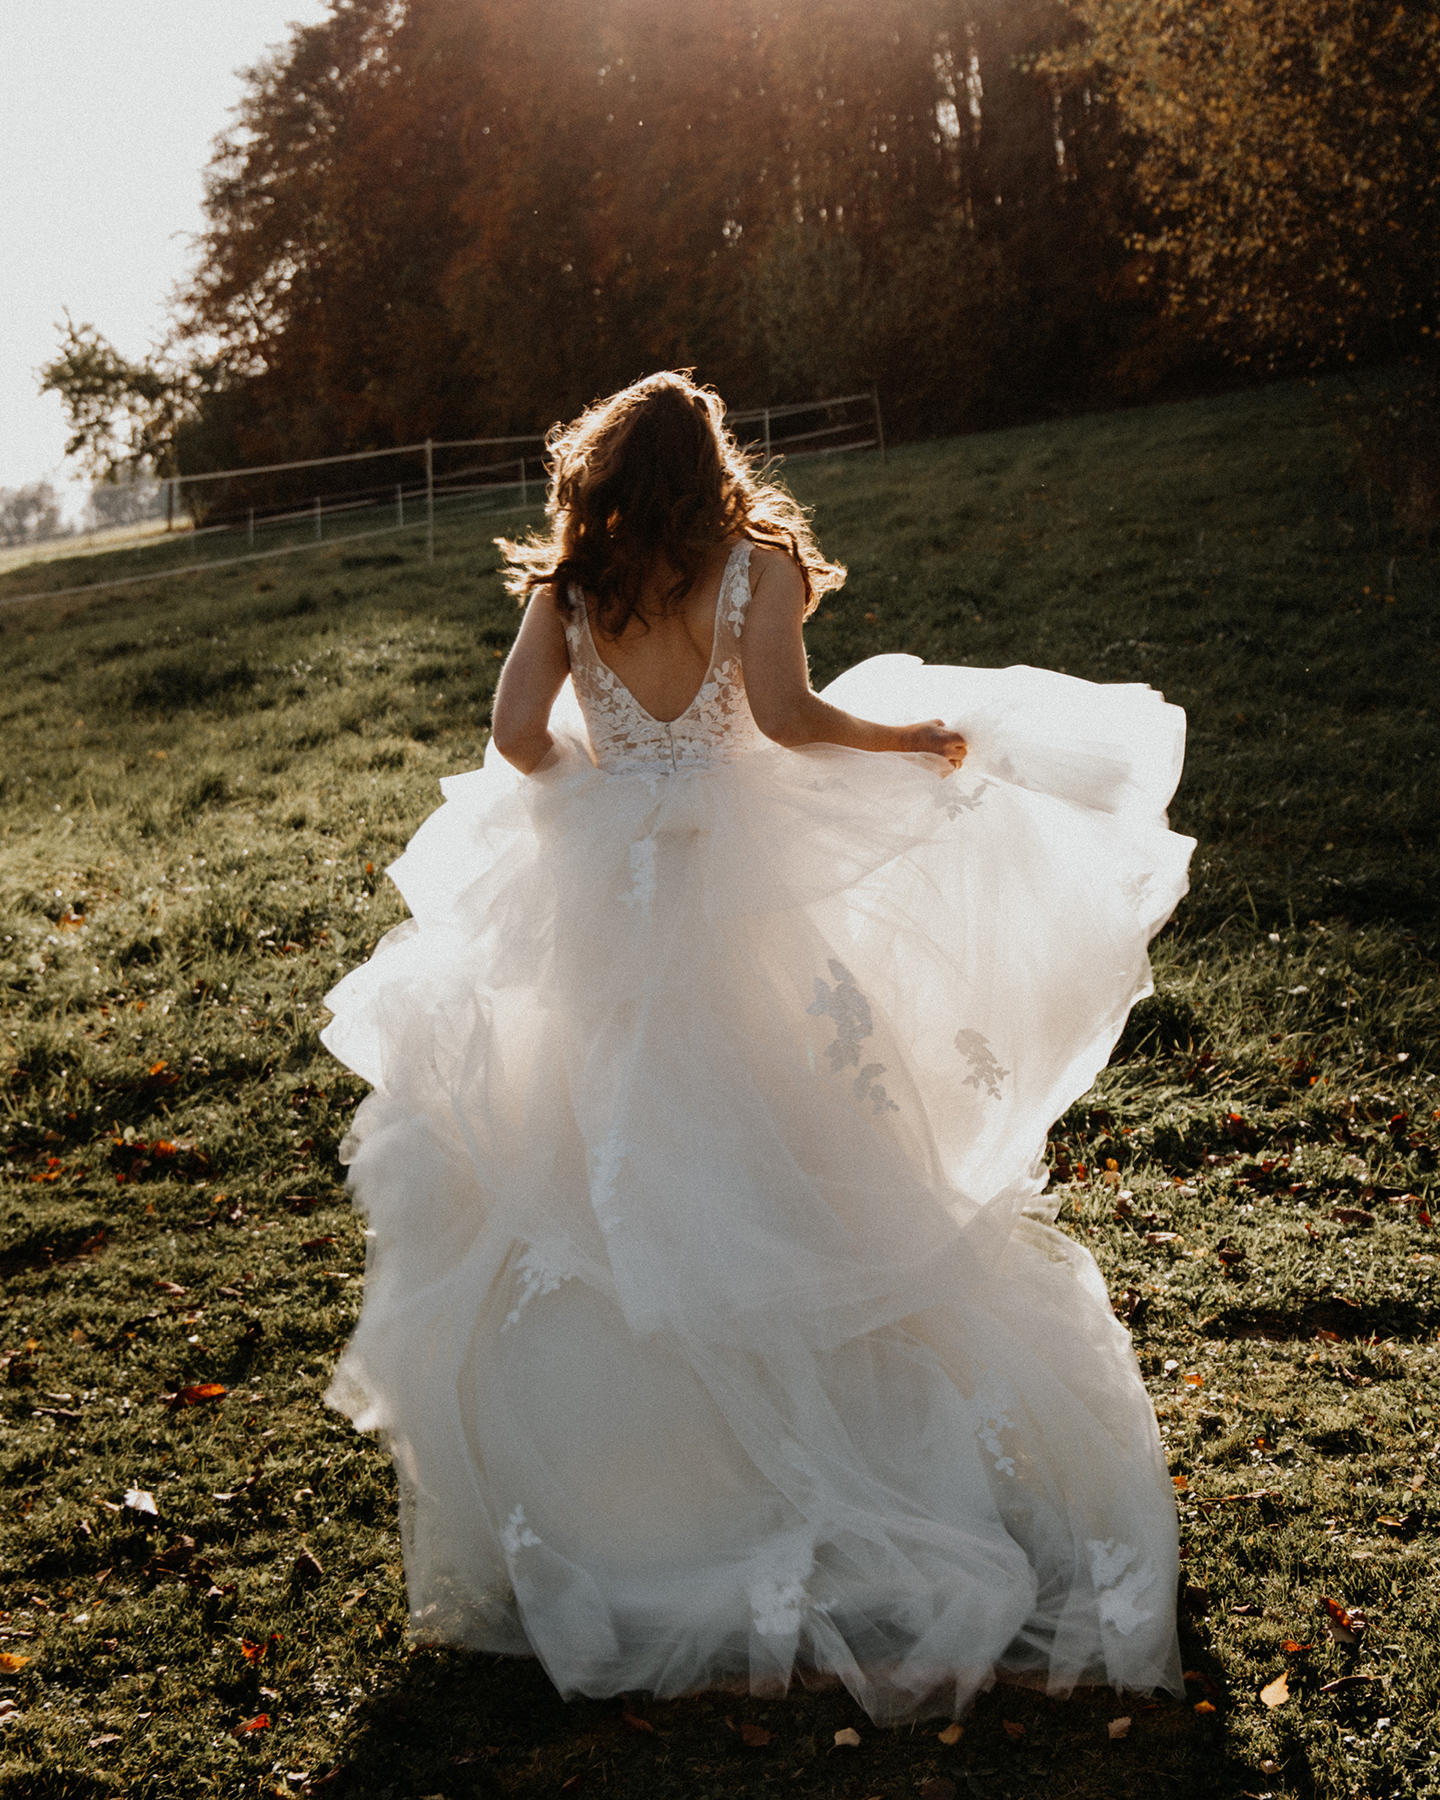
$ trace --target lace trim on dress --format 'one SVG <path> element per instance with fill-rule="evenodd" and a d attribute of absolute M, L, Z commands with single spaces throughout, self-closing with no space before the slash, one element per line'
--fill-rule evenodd
<path fill-rule="evenodd" d="M 672 721 L 657 720 L 644 709 L 599 654 L 580 591 L 572 589 L 573 612 L 564 623 L 573 682 L 598 765 L 609 773 L 641 773 L 653 776 L 728 762 L 764 745 L 765 740 L 755 724 L 745 692 L 741 657 L 729 647 L 738 640 L 749 600 L 749 541 L 741 540 L 728 559 L 717 598 L 711 658 L 700 687 L 684 712 Z M 643 904 L 643 880 L 634 902 Z"/>

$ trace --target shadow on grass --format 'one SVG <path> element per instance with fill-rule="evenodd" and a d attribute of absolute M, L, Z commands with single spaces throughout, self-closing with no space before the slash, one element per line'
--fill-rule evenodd
<path fill-rule="evenodd" d="M 316 1772 L 306 1792 L 371 1800 L 412 1800 L 441 1793 L 449 1800 L 483 1796 L 609 1795 L 626 1800 L 726 1800 L 778 1791 L 825 1800 L 883 1800 L 920 1793 L 927 1800 L 1015 1800 L 1053 1790 L 1058 1780 L 1075 1800 L 1139 1800 L 1159 1793 L 1234 1794 L 1264 1786 L 1264 1776 L 1234 1760 L 1224 1742 L 1224 1681 L 1192 1633 L 1191 1693 L 1185 1701 L 1120 1698 L 1108 1690 L 1087 1690 L 1061 1702 L 1008 1684 L 981 1696 L 954 1743 L 942 1742 L 943 1719 L 886 1731 L 872 1725 L 848 1694 L 833 1688 L 770 1700 L 716 1691 L 662 1703 L 641 1696 L 562 1702 L 537 1663 L 451 1651 L 419 1650 L 408 1661 L 403 1679 L 370 1702 L 335 1768 Z M 1111 1739 L 1111 1720 L 1132 1720 L 1124 1738 Z M 858 1733 L 859 1743 L 836 1744 L 836 1733 Z M 1213 1712 L 1195 1712 L 1212 1695 Z"/>

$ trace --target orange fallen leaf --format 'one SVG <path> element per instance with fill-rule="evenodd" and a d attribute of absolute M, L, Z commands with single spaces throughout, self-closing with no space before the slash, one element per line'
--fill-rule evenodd
<path fill-rule="evenodd" d="M 1023 1723 L 1006 1720 L 1002 1720 L 1003 1727 L 1008 1736 L 1017 1740 L 1025 1736 L 1025 1727 Z"/>
<path fill-rule="evenodd" d="M 859 1747 L 861 1743 L 860 1734 L 853 1728 L 847 1727 L 835 1732 L 833 1740 L 836 1747 Z"/>
<path fill-rule="evenodd" d="M 951 1747 L 958 1742 L 963 1734 L 963 1727 L 957 1723 L 953 1723 L 938 1733 L 939 1742 Z"/>
<path fill-rule="evenodd" d="M 227 1390 L 223 1384 L 211 1382 L 183 1387 L 177 1391 L 168 1399 L 167 1404 L 172 1410 L 201 1404 L 223 1398 Z"/>
<path fill-rule="evenodd" d="M 1108 1735 L 1111 1740 L 1117 1740 L 1125 1738 L 1131 1729 L 1132 1721 L 1131 1716 L 1121 1716 L 1111 1719 L 1108 1723 Z"/>
<path fill-rule="evenodd" d="M 1301 1643 L 1292 1639 L 1288 1639 L 1283 1642 L 1282 1647 L 1283 1652 L 1291 1654 L 1297 1654 L 1313 1648 L 1313 1643 Z"/>
<path fill-rule="evenodd" d="M 0 1652 L 0 1672 L 12 1673 L 20 1670 L 31 1660 L 29 1657 L 10 1652 Z"/>
<path fill-rule="evenodd" d="M 655 1725 L 626 1708 L 621 1715 L 623 1723 L 631 1729 L 652 1734 L 655 1734 Z"/>
<path fill-rule="evenodd" d="M 1214 1704 L 1207 1700 L 1196 1703 L 1193 1710 L 1200 1715 L 1204 1715 L 1213 1714 L 1216 1710 Z"/>
<path fill-rule="evenodd" d="M 1270 1710 L 1276 1708 L 1287 1702 L 1290 1697 L 1287 1674 L 1283 1671 L 1278 1677 L 1261 1689 L 1260 1696 L 1263 1705 Z"/>
<path fill-rule="evenodd" d="M 234 1728 L 233 1735 L 238 1736 L 263 1730 L 268 1729 L 271 1723 L 269 1715 L 265 1713 L 261 1713 L 250 1720 L 242 1723 Z"/>
<path fill-rule="evenodd" d="M 1183 1473 L 1172 1477 L 1172 1484 L 1176 1490 L 1184 1490 L 1188 1489 L 1188 1479 Z"/>

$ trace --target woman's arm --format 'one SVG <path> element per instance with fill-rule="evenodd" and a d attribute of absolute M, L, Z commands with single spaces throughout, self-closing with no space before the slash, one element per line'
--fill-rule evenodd
<path fill-rule="evenodd" d="M 759 730 L 774 741 L 791 748 L 824 742 L 867 751 L 922 752 L 939 755 L 958 768 L 967 754 L 964 736 L 937 720 L 891 727 L 855 717 L 817 697 L 810 688 L 802 631 L 805 599 L 804 580 L 795 562 L 783 552 L 755 550 L 751 559 L 760 569 L 745 619 L 743 639 L 745 686 Z"/>
<path fill-rule="evenodd" d="M 550 587 L 541 587 L 533 592 L 515 642 L 503 668 L 492 712 L 492 739 L 501 755 L 524 774 L 531 774 L 554 747 L 548 724 L 551 708 L 570 670 L 563 624 Z"/>

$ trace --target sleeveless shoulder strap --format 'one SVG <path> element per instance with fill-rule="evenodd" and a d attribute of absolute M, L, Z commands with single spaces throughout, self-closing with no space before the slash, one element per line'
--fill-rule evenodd
<path fill-rule="evenodd" d="M 752 595 L 749 576 L 751 541 L 745 538 L 732 551 L 723 575 L 719 600 L 720 615 L 737 641 L 741 638 L 746 611 Z"/>

